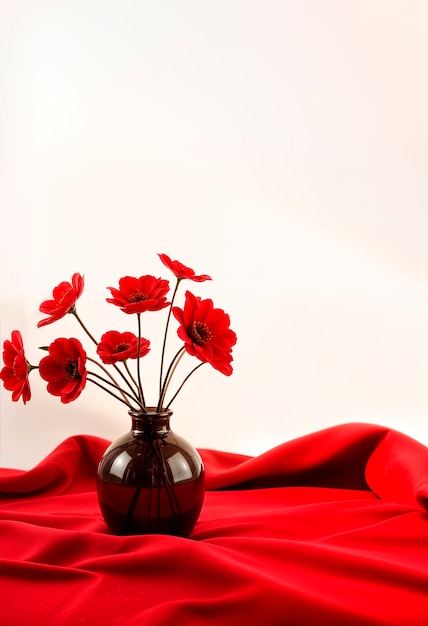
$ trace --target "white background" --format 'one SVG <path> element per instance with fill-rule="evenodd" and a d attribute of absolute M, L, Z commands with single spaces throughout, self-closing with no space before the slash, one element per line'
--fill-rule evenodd
<path fill-rule="evenodd" d="M 72 316 L 38 330 L 39 306 L 57 284 L 80 271 L 87 282 L 77 309 L 95 336 L 113 328 L 135 330 L 135 318 L 106 303 L 107 286 L 117 286 L 120 276 L 149 274 L 171 278 L 156 255 L 161 251 L 214 278 L 212 283 L 181 285 L 206 298 L 229 313 L 239 341 L 234 351 L 234 373 L 229 379 L 206 365 L 189 381 L 174 405 L 173 428 L 197 446 L 257 454 L 287 440 L 337 424 L 353 421 L 376 423 L 398 429 L 428 444 L 428 134 L 427 121 L 428 3 L 424 0 L 222 0 L 216 1 L 4 0 L 0 1 L 1 341 L 20 328 L 29 360 L 35 364 L 43 354 L 37 348 L 60 336 L 83 336 Z M 9 393 L 1 389 L 1 465 L 29 469 L 68 436 L 85 433 L 112 439 L 129 429 L 129 418 L 124 407 L 96 388 L 88 386 L 77 401 L 67 406 L 48 394 L 36 371 L 31 374 L 33 399 L 26 405 L 11 402 Z M 153 351 L 144 364 L 149 397 L 154 392 L 165 313 L 147 313 L 144 322 Z"/>

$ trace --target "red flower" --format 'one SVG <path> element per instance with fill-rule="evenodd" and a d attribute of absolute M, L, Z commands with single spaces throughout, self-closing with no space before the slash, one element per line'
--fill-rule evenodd
<path fill-rule="evenodd" d="M 181 325 L 178 329 L 178 335 L 185 343 L 185 349 L 190 355 L 195 356 L 202 361 L 210 363 L 214 368 L 226 375 L 231 375 L 233 370 L 230 364 L 232 360 L 231 351 L 237 340 L 236 335 L 229 327 L 230 323 L 230 318 L 223 310 L 215 308 L 211 299 L 202 300 L 187 291 L 184 309 L 173 307 L 172 312 Z"/>
<path fill-rule="evenodd" d="M 96 350 L 103 363 L 108 364 L 112 364 L 120 361 L 124 361 L 129 358 L 136 359 L 138 355 L 138 337 L 130 332 L 121 333 L 113 330 L 103 334 L 100 342 Z M 140 357 L 144 356 L 149 352 L 150 341 L 141 337 L 140 344 Z"/>
<path fill-rule="evenodd" d="M 49 349 L 49 355 L 40 360 L 39 369 L 40 376 L 48 382 L 47 391 L 53 395 L 61 397 L 61 402 L 66 403 L 70 402 L 76 399 L 85 387 L 87 375 L 86 364 L 86 354 L 79 340 L 72 338 L 68 339 L 64 338 L 59 338 L 50 344 Z"/>
<path fill-rule="evenodd" d="M 49 315 L 51 317 L 45 318 L 38 322 L 38 327 L 40 327 L 54 322 L 65 316 L 74 306 L 77 300 L 83 292 L 84 284 L 84 278 L 80 274 L 75 273 L 72 278 L 72 283 L 66 282 L 62 282 L 53 289 L 53 300 L 47 300 L 42 303 L 39 308 L 40 311 Z"/>
<path fill-rule="evenodd" d="M 153 276 L 147 275 L 136 278 L 127 276 L 120 279 L 119 284 L 119 289 L 108 287 L 113 297 L 106 301 L 120 307 L 122 311 L 128 314 L 160 310 L 170 305 L 166 300 L 166 295 L 169 289 L 169 282 L 160 278 L 157 279 Z"/>
<path fill-rule="evenodd" d="M 0 373 L 0 379 L 3 381 L 5 389 L 12 392 L 12 400 L 16 402 L 21 396 L 24 404 L 31 399 L 31 393 L 28 373 L 31 368 L 26 360 L 21 333 L 16 330 L 11 333 L 11 341 L 5 340 L 3 345 L 4 349 L 3 354 L 4 366 Z"/>
<path fill-rule="evenodd" d="M 194 270 L 184 265 L 176 260 L 172 261 L 166 254 L 160 254 L 158 255 L 165 266 L 173 272 L 176 277 L 180 280 L 184 279 L 188 279 L 192 280 L 196 282 L 202 282 L 208 280 L 212 280 L 210 276 L 206 275 L 195 275 Z"/>

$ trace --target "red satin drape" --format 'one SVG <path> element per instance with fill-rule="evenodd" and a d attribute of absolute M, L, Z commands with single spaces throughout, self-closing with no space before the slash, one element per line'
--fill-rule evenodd
<path fill-rule="evenodd" d="M 96 466 L 109 442 L 95 437 L 77 436 L 66 440 L 31 471 L 0 469 L 0 624 L 7 626 L 145 625 L 154 626 L 184 625 L 240 626 L 333 625 L 343 626 L 379 624 L 411 626 L 428 625 L 428 448 L 398 431 L 369 424 L 344 424 L 287 442 L 257 457 L 201 449 L 207 476 L 207 494 L 200 518 L 189 540 L 161 535 L 120 537 L 109 535 L 99 512 L 95 488 Z"/>

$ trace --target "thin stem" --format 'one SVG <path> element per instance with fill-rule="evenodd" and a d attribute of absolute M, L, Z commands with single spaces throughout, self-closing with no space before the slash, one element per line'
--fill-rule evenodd
<path fill-rule="evenodd" d="M 160 395 L 157 407 L 158 413 L 162 408 L 163 403 L 167 387 L 168 387 L 172 374 L 175 369 L 175 364 L 183 355 L 186 348 L 182 347 L 178 351 L 172 360 L 167 371 L 163 385 Z"/>
<path fill-rule="evenodd" d="M 137 372 L 138 384 L 140 403 L 145 411 L 146 405 L 143 390 L 141 379 L 140 364 L 141 359 L 140 355 L 141 339 L 141 313 L 137 313 L 138 327 L 138 337 L 137 368 Z"/>
<path fill-rule="evenodd" d="M 184 349 L 180 349 L 182 350 L 179 352 L 174 364 L 170 369 L 169 373 L 165 380 L 160 406 L 160 410 L 163 405 L 167 390 L 173 377 L 175 371 L 180 361 L 184 354 Z"/>
<path fill-rule="evenodd" d="M 168 409 L 179 393 L 183 387 L 186 382 L 195 371 L 203 365 L 204 365 L 204 362 L 201 362 L 187 375 L 178 389 L 172 398 L 167 405 L 165 409 L 166 410 Z"/>
<path fill-rule="evenodd" d="M 112 382 L 113 386 L 119 391 L 124 398 L 125 400 L 125 395 L 129 395 L 121 388 L 115 379 L 107 369 L 99 362 L 98 361 L 87 356 L 87 360 L 93 363 L 103 370 L 104 373 L 109 377 Z M 138 401 L 139 401 L 137 396 L 133 392 L 133 397 Z M 131 387 L 131 391 L 133 391 L 132 389 Z"/>
<path fill-rule="evenodd" d="M 87 328 L 84 324 L 77 312 L 75 305 L 70 311 L 75 317 L 85 332 L 98 347 L 98 343 L 94 337 Z M 116 363 L 112 363 L 113 366 L 132 391 L 134 392 L 129 382 L 124 375 Z M 109 376 L 111 375 L 107 371 L 108 370 L 104 370 Z"/>
<path fill-rule="evenodd" d="M 119 396 L 115 394 L 110 390 L 95 380 L 88 378 L 87 380 L 92 383 L 99 387 L 118 400 L 127 406 L 131 409 L 133 408 L 131 404 L 127 401 Z"/>
<path fill-rule="evenodd" d="M 125 375 L 121 370 L 117 363 L 115 363 L 111 365 L 113 365 L 126 384 L 131 391 L 133 395 L 137 400 L 138 398 L 138 392 L 132 385 Z M 137 385 L 127 365 L 126 361 L 121 361 L 135 386 L 136 387 L 138 386 Z"/>
<path fill-rule="evenodd" d="M 166 465 L 164 454 L 162 452 L 159 437 L 153 440 L 153 444 L 157 461 L 157 467 L 161 470 L 161 474 L 158 487 L 159 492 L 162 486 L 165 488 L 165 493 L 166 493 L 175 528 L 175 532 L 179 531 L 178 517 L 181 513 L 180 504 L 172 484 L 169 477 L 168 469 Z M 160 504 L 160 492 L 158 494 L 158 508 Z M 158 520 L 159 518 L 159 512 L 158 514 Z"/>
<path fill-rule="evenodd" d="M 128 398 L 140 405 L 138 397 L 134 394 L 132 394 L 120 388 L 114 383 L 93 371 L 87 370 L 87 374 L 93 376 L 102 381 L 105 385 L 109 385 L 110 387 L 114 387 L 122 396 L 124 400 L 128 402 Z"/>
<path fill-rule="evenodd" d="M 168 313 L 165 330 L 162 349 L 161 358 L 160 372 L 159 385 L 159 397 L 161 397 L 162 391 L 162 382 L 164 362 L 165 351 L 168 331 L 168 329 L 174 301 L 181 279 L 177 278 L 175 287 L 171 301 Z"/>
<path fill-rule="evenodd" d="M 146 478 L 148 473 L 147 471 L 150 466 L 154 453 L 153 448 L 148 454 L 146 451 L 147 442 L 143 440 L 143 449 L 139 455 L 138 453 L 138 467 L 136 473 L 137 477 L 139 477 L 139 481 L 134 491 L 126 514 L 121 524 L 122 531 L 126 533 L 133 529 L 133 518 L 143 486 L 144 479 Z M 149 507 L 147 513 L 147 517 L 148 525 L 150 522 L 150 500 L 149 503 Z M 151 495 L 151 489 L 149 486 L 149 498 Z"/>
<path fill-rule="evenodd" d="M 130 379 L 137 389 L 138 389 L 138 384 L 129 368 L 127 361 L 123 361 L 123 364 L 128 374 Z M 128 380 L 128 385 L 130 385 L 129 381 Z"/>
<path fill-rule="evenodd" d="M 70 309 L 69 313 L 73 314 L 85 332 L 93 342 L 97 345 L 99 344 L 84 324 L 77 312 L 77 310 L 75 306 L 74 306 Z"/>

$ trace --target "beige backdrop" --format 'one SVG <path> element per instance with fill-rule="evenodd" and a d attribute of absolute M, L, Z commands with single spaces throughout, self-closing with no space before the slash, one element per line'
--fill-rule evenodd
<path fill-rule="evenodd" d="M 53 286 L 77 272 L 85 273 L 86 285 L 78 310 L 95 335 L 119 326 L 132 328 L 134 321 L 104 301 L 123 274 L 168 276 L 155 253 L 164 252 L 213 277 L 215 282 L 192 286 L 192 290 L 229 312 L 238 337 L 232 378 L 227 378 L 206 366 L 195 374 L 175 403 L 173 428 L 199 446 L 254 454 L 309 432 L 348 421 L 374 422 L 397 428 L 428 444 L 428 143 L 427 114 L 428 4 L 423 0 L 328 0 L 112 1 L 0 1 L 1 310 L 0 329 L 2 342 L 17 327 L 22 333 L 30 361 L 39 360 L 38 347 L 60 336 L 82 336 L 71 316 L 37 331 L 38 305 L 50 296 Z M 65 406 L 46 393 L 43 382 L 32 373 L 32 402 L 12 404 L 9 393 L 1 390 L 1 465 L 30 468 L 66 437 L 82 432 L 113 439 L 129 428 L 127 412 L 102 392 L 88 387 L 75 403 Z M 152 314 L 147 322 L 156 355 L 160 348 L 162 314 Z M 155 390 L 157 357 L 144 374 Z"/>

